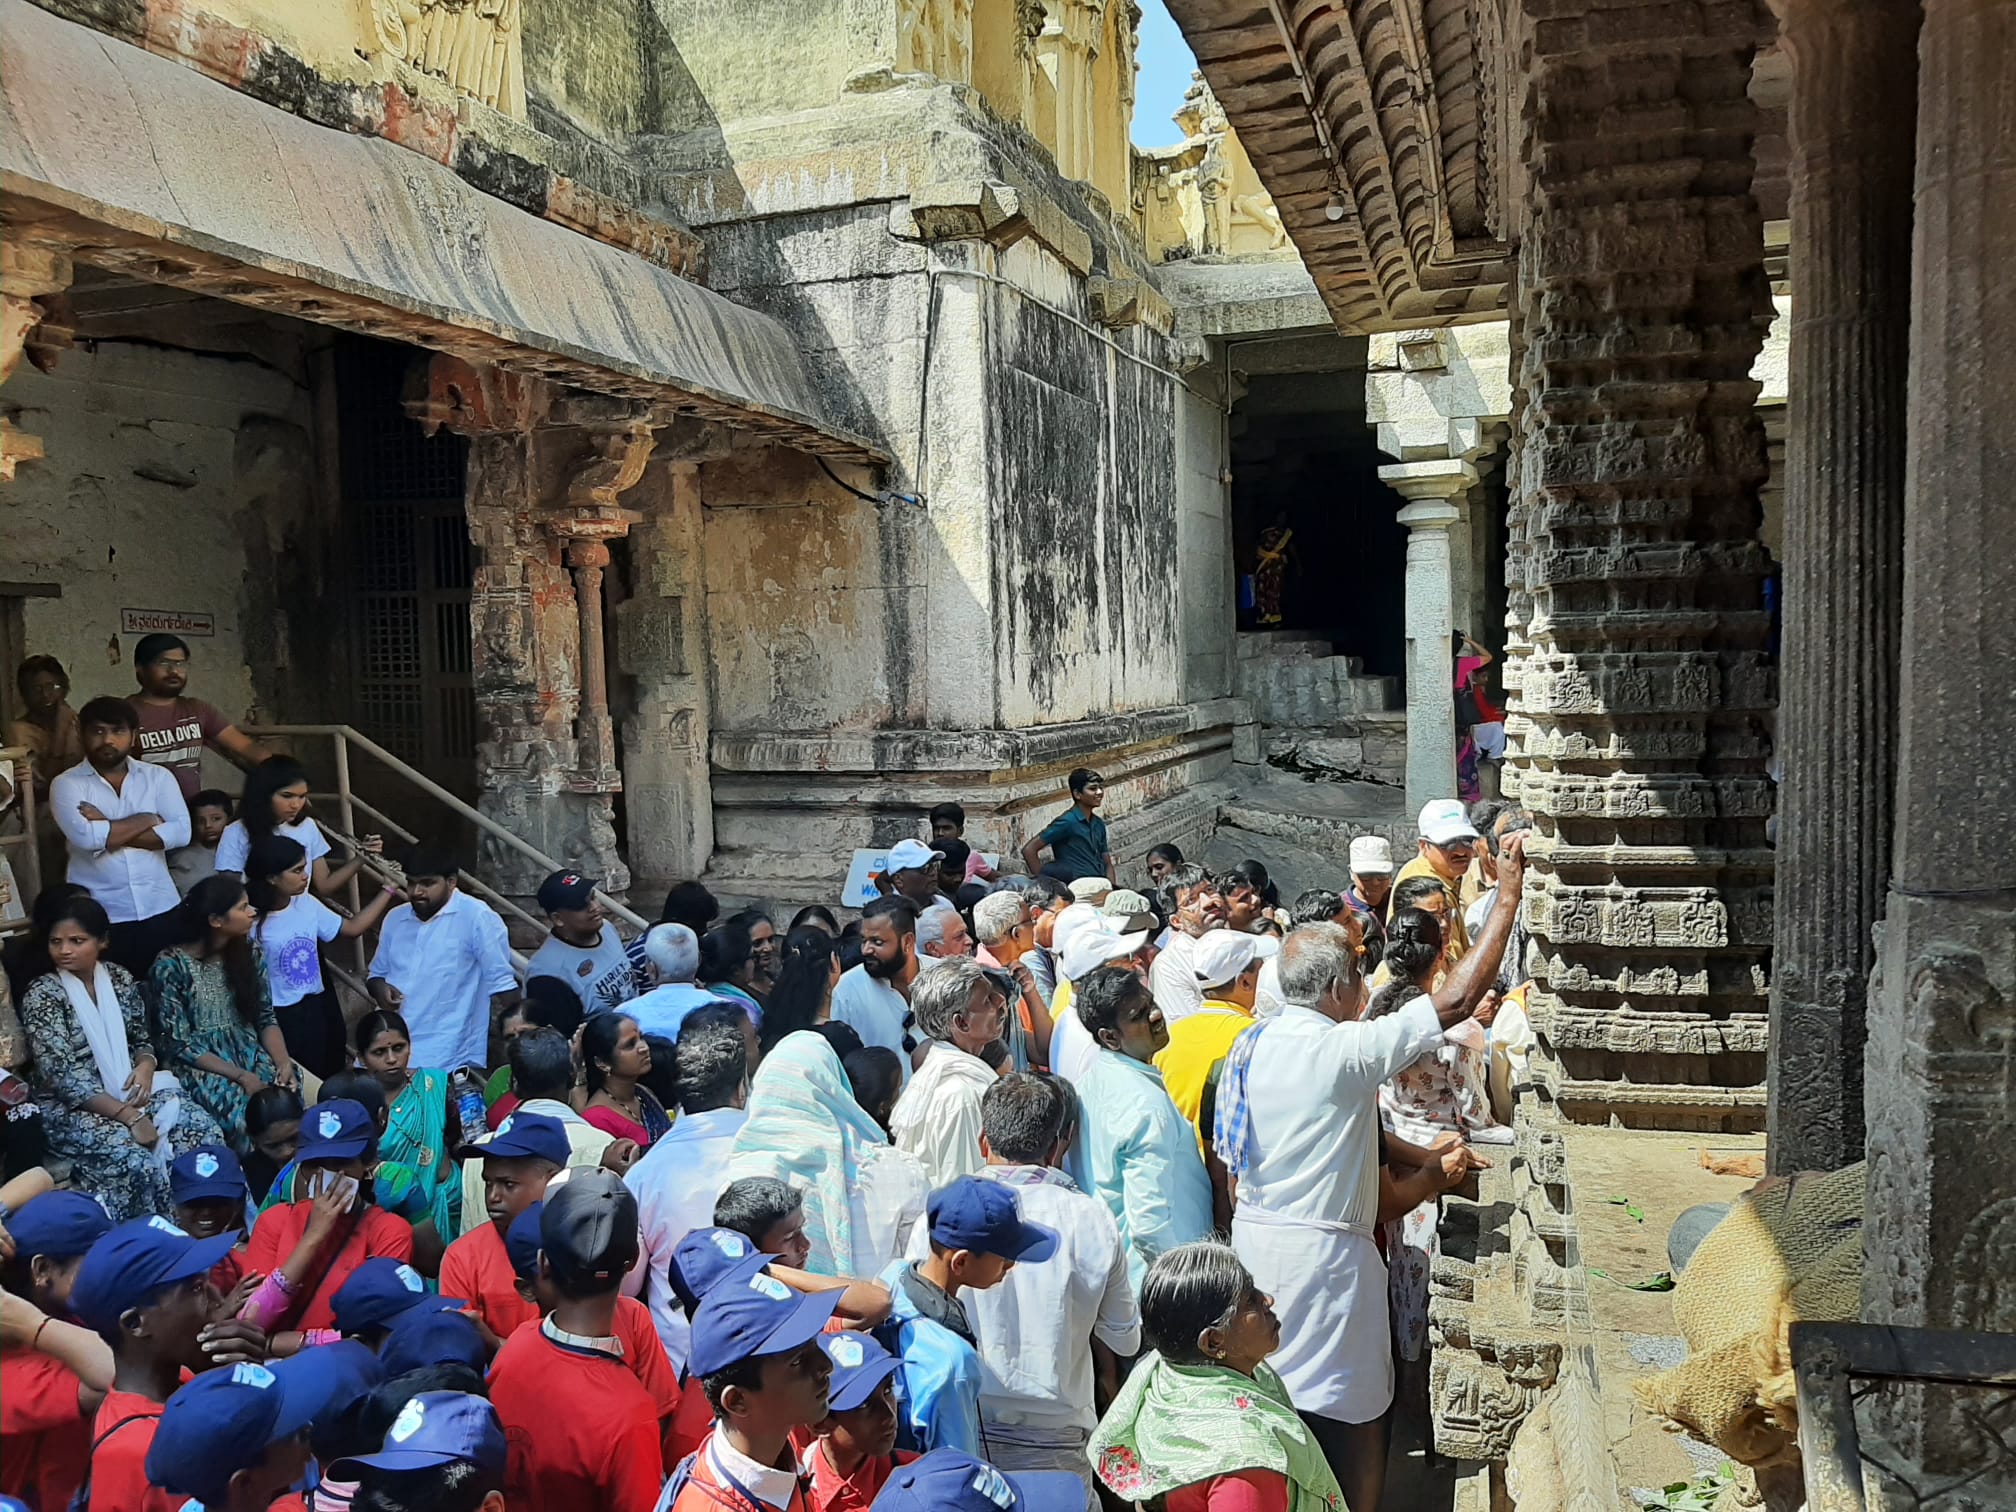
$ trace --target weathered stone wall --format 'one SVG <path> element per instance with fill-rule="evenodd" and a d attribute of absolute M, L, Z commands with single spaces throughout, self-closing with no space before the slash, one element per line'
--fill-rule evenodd
<path fill-rule="evenodd" d="M 332 592 L 330 532 L 318 490 L 305 362 L 298 341 L 282 337 L 253 352 L 203 354 L 146 342 L 100 341 L 68 350 L 49 375 L 24 367 L 7 384 L 0 410 L 44 442 L 44 459 L 24 466 L 0 492 L 1 577 L 60 586 L 61 596 L 25 600 L 27 650 L 59 657 L 72 677 L 74 707 L 93 696 L 131 692 L 135 633 L 121 631 L 122 609 L 190 612 L 215 616 L 212 635 L 191 634 L 192 690 L 240 722 L 314 721 L 335 716 L 338 694 L 321 674 L 340 629 L 304 607 L 327 603 Z M 216 779 L 232 770 L 214 758 Z"/>

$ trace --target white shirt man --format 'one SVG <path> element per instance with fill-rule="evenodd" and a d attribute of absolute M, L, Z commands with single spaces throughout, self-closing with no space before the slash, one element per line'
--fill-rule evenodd
<path fill-rule="evenodd" d="M 417 915 L 411 903 L 394 908 L 385 918 L 368 976 L 385 981 L 401 995 L 398 1010 L 409 1026 L 413 1066 L 446 1069 L 486 1065 L 492 997 L 517 989 L 505 925 L 494 911 L 458 889 L 428 918 Z"/>
<path fill-rule="evenodd" d="M 890 1117 L 895 1146 L 918 1157 L 932 1189 L 981 1170 L 986 1162 L 980 1144 L 982 1099 L 998 1078 L 978 1053 L 1005 1031 L 1006 1015 L 1004 999 L 981 967 L 970 959 L 945 959 L 915 980 L 911 1001 L 920 1027 L 928 1037 L 927 1054 L 901 1093 Z"/>
<path fill-rule="evenodd" d="M 118 787 L 89 760 L 77 763 L 53 779 L 49 801 L 57 824 L 69 845 L 68 881 L 86 888 L 114 925 L 148 920 L 175 909 L 181 900 L 166 862 L 166 851 L 189 844 L 191 827 L 188 809 L 172 770 L 127 758 L 110 769 Z M 106 849 L 111 827 L 119 821 L 150 812 L 162 820 L 152 831 L 164 848 L 155 849 L 129 844 Z M 93 820 L 80 812 L 87 805 L 103 816 Z"/>
<path fill-rule="evenodd" d="M 690 1324 L 669 1279 L 669 1265 L 677 1244 L 694 1230 L 712 1225 L 715 1202 L 728 1182 L 727 1169 L 734 1141 L 748 1115 L 742 1107 L 728 1106 L 698 1113 L 682 1114 L 623 1178 L 637 1200 L 642 1247 L 641 1262 L 626 1276 L 624 1291 L 645 1301 L 674 1370 L 683 1373 L 690 1351 Z"/>

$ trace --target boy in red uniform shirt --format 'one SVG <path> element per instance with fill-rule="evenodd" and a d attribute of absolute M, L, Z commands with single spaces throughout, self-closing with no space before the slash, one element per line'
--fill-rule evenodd
<path fill-rule="evenodd" d="M 616 1322 L 620 1283 L 641 1253 L 636 1202 L 618 1176 L 598 1169 L 578 1171 L 546 1201 L 541 1217 L 539 1277 L 556 1298 L 552 1314 L 536 1326 L 517 1331 L 506 1342 L 491 1368 L 490 1395 L 509 1441 L 508 1503 L 549 1512 L 653 1512 L 663 1482 L 658 1406 L 626 1364 Z"/>
<path fill-rule="evenodd" d="M 186 1152 L 171 1163 L 169 1175 L 175 1222 L 193 1238 L 206 1239 L 227 1231 L 238 1235 L 238 1245 L 212 1270 L 212 1283 L 227 1297 L 247 1272 L 245 1227 L 249 1189 L 238 1159 L 227 1146 L 203 1145 Z"/>
<path fill-rule="evenodd" d="M 618 1295 L 614 1333 L 623 1343 L 623 1360 L 651 1396 L 659 1418 L 665 1471 L 675 1468 L 684 1451 L 675 1454 L 670 1430 L 681 1401 L 681 1390 L 648 1308 L 634 1298 Z M 559 1295 L 550 1282 L 541 1282 L 538 1264 L 544 1201 L 534 1204 L 513 1220 L 505 1238 L 520 1296 L 537 1308 L 542 1316 L 558 1304 Z"/>
<path fill-rule="evenodd" d="M 817 1342 L 838 1302 L 838 1292 L 799 1294 L 761 1270 L 715 1284 L 702 1298 L 694 1316 L 690 1365 L 715 1413 L 715 1426 L 702 1448 L 680 1466 L 669 1500 L 670 1512 L 809 1512 L 790 1436 L 826 1418 L 832 1364 Z"/>
<path fill-rule="evenodd" d="M 84 1478 L 92 1436 L 91 1422 L 112 1380 L 110 1348 L 91 1331 L 66 1322 L 73 1281 L 85 1255 L 113 1225 L 96 1201 L 78 1192 L 56 1191 L 33 1198 L 7 1219 L 15 1251 L 4 1272 L 8 1299 L 0 1360 L 0 1492 L 44 1509 L 64 1509 Z"/>
<path fill-rule="evenodd" d="M 564 1124 L 550 1115 L 515 1112 L 504 1120 L 488 1143 L 461 1147 L 456 1153 L 458 1160 L 481 1159 L 486 1207 L 490 1222 L 471 1230 L 449 1246 L 440 1267 L 439 1284 L 443 1293 L 467 1299 L 479 1323 L 489 1332 L 493 1349 L 510 1338 L 523 1323 L 539 1321 L 539 1307 L 520 1296 L 504 1239 L 512 1220 L 543 1197 L 550 1179 L 568 1163 L 570 1149 Z"/>
<path fill-rule="evenodd" d="M 896 1449 L 898 1415 L 892 1378 L 902 1363 L 868 1333 L 828 1333 L 817 1341 L 832 1365 L 827 1416 L 814 1427 L 814 1438 L 803 1457 L 803 1469 L 809 1482 L 810 1512 L 866 1512 L 895 1468 L 919 1457 Z"/>
<path fill-rule="evenodd" d="M 114 1357 L 114 1379 L 93 1423 L 88 1512 L 176 1512 L 185 1500 L 151 1488 L 143 1465 L 166 1401 L 175 1392 L 183 1370 L 198 1371 L 209 1365 L 202 1338 L 219 1300 L 207 1273 L 233 1246 L 235 1234 L 195 1241 L 164 1219 L 155 1216 L 118 1225 L 95 1244 L 78 1271 L 69 1302 L 76 1315 L 110 1344 Z"/>
<path fill-rule="evenodd" d="M 379 1256 L 410 1262 L 414 1250 L 411 1225 L 371 1203 L 364 1184 L 377 1150 L 377 1128 L 369 1112 L 355 1100 L 340 1099 L 316 1105 L 303 1119 L 294 1188 L 300 1199 L 268 1209 L 255 1224 L 246 1259 L 247 1269 L 264 1277 L 240 1315 L 270 1332 L 289 1328 L 314 1332 L 334 1329 L 334 1295 L 366 1259 Z M 275 1352 L 292 1352 L 292 1341 Z"/>
<path fill-rule="evenodd" d="M 360 1509 L 425 1508 L 432 1512 L 505 1512 L 503 1487 L 508 1457 L 505 1435 L 492 1405 L 480 1396 L 437 1390 L 416 1395 L 405 1404 L 386 1434 L 380 1451 L 333 1462 L 327 1469 L 328 1481 L 358 1485 L 354 1505 Z"/>

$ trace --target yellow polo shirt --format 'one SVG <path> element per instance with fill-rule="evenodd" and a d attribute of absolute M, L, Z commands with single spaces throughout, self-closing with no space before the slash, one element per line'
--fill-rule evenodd
<path fill-rule="evenodd" d="M 1170 1042 L 1155 1058 L 1154 1064 L 1162 1076 L 1166 1092 L 1199 1137 L 1200 1148 L 1208 1146 L 1209 1132 L 1200 1126 L 1203 1097 L 1213 1069 L 1226 1058 L 1236 1038 L 1255 1022 L 1248 1011 L 1228 1001 L 1206 999 L 1198 1012 L 1185 1016 L 1170 1028 Z"/>

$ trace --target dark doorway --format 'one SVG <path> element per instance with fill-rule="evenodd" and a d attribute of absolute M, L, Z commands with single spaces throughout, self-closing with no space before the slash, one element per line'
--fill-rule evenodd
<path fill-rule="evenodd" d="M 1290 551 L 1280 593 L 1280 624 L 1264 625 L 1242 591 L 1239 629 L 1298 631 L 1331 638 L 1338 653 L 1362 658 L 1366 673 L 1388 676 L 1404 675 L 1404 572 L 1406 529 L 1396 519 L 1404 501 L 1378 480 L 1377 468 L 1386 461 L 1365 418 L 1365 341 L 1335 336 L 1326 346 L 1304 338 L 1280 344 L 1244 343 L 1233 354 L 1233 366 L 1241 370 L 1246 391 L 1233 405 L 1231 429 L 1232 509 L 1236 572 L 1253 574 L 1264 534 L 1271 526 L 1289 530 Z M 1267 371 L 1276 362 L 1293 370 Z"/>

